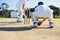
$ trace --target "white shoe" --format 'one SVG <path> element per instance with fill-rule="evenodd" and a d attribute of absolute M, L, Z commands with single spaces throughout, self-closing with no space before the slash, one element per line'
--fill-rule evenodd
<path fill-rule="evenodd" d="M 23 22 L 23 20 L 17 20 L 17 22 Z"/>
<path fill-rule="evenodd" d="M 48 28 L 53 28 L 54 24 L 55 23 L 51 22 L 49 23 L 50 27 Z"/>
<path fill-rule="evenodd" d="M 34 28 L 38 27 L 38 23 L 36 22 L 34 22 L 32 27 Z"/>

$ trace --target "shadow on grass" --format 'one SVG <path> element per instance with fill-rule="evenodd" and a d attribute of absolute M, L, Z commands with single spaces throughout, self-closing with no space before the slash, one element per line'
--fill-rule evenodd
<path fill-rule="evenodd" d="M 0 31 L 23 31 L 32 30 L 32 27 L 30 26 L 26 27 L 28 26 L 24 27 L 0 27 Z"/>

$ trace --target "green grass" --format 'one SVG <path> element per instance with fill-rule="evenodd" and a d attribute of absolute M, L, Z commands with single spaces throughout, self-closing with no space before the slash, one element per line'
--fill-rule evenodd
<path fill-rule="evenodd" d="M 54 18 L 53 21 L 56 22 L 60 22 L 60 18 Z M 48 21 L 48 20 L 49 19 L 45 20 Z M 43 19 L 38 19 L 41 20 Z"/>
<path fill-rule="evenodd" d="M 60 22 L 60 18 L 54 18 L 55 23 L 56 22 Z"/>

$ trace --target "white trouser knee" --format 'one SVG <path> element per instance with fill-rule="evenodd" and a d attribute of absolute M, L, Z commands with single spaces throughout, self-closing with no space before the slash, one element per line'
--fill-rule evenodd
<path fill-rule="evenodd" d="M 53 22 L 53 13 L 50 13 L 50 16 L 48 18 L 49 22 Z"/>

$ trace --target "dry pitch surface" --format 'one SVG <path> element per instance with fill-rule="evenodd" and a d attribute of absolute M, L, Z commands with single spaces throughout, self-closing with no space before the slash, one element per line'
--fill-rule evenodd
<path fill-rule="evenodd" d="M 0 18 L 0 40 L 60 40 L 60 21 L 57 20 L 57 22 L 55 19 L 54 24 L 54 28 L 47 28 L 49 27 L 48 22 L 49 21 L 45 21 L 42 25 L 37 28 L 32 29 L 31 27 L 32 23 L 30 20 L 30 24 L 17 23 L 16 20 L 17 19 L 14 19 L 10 18 L 12 19 L 8 18 Z M 60 20 L 60 19 L 59 18 L 59 20 Z"/>

